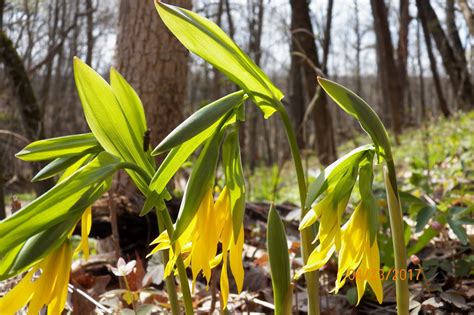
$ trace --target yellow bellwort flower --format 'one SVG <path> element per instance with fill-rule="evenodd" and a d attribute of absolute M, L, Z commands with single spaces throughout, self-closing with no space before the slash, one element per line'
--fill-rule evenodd
<path fill-rule="evenodd" d="M 184 254 L 188 254 L 184 261 L 185 266 L 191 266 L 194 282 L 201 271 L 209 284 L 212 274 L 211 270 L 216 267 L 222 262 L 222 270 L 220 280 L 223 307 L 225 308 L 227 304 L 229 292 L 229 286 L 227 270 L 229 264 L 239 292 L 242 290 L 244 275 L 244 271 L 242 261 L 242 254 L 244 239 L 243 225 L 237 238 L 234 234 L 232 226 L 232 218 L 230 206 L 230 194 L 225 186 L 215 203 L 214 202 L 211 189 L 206 193 L 201 202 L 197 212 L 191 223 L 172 247 L 166 230 L 157 237 L 151 244 L 158 244 L 148 256 L 153 254 L 161 250 L 169 249 L 170 253 L 170 258 L 165 270 L 165 277 L 169 276 L 173 269 L 179 255 Z M 222 245 L 222 254 L 216 255 L 219 241 Z"/>
<path fill-rule="evenodd" d="M 299 228 L 301 230 L 315 223 L 318 218 L 320 219 L 320 223 L 318 233 L 314 241 L 315 244 L 319 239 L 319 244 L 310 255 L 306 264 L 296 273 L 296 277 L 300 277 L 303 273 L 320 269 L 323 266 L 327 263 L 334 252 L 340 248 L 341 238 L 340 222 L 342 214 L 346 207 L 349 197 L 349 195 L 335 205 L 331 194 L 328 194 L 307 213 L 301 222 Z"/>
<path fill-rule="evenodd" d="M 28 314 L 37 315 L 45 305 L 47 308 L 47 314 L 61 314 L 66 301 L 70 270 L 73 252 L 70 242 L 66 241 L 42 260 L 35 265 L 15 287 L 0 299 L 0 306 L 1 314 L 14 314 L 20 309 L 28 304 Z M 38 278 L 35 275 L 38 271 L 42 271 Z"/>
<path fill-rule="evenodd" d="M 355 273 L 358 297 L 357 305 L 359 303 L 365 291 L 367 283 L 373 290 L 379 303 L 382 303 L 383 297 L 383 292 L 382 283 L 378 273 L 380 266 L 380 260 L 377 239 L 375 238 L 371 244 L 370 239 L 368 211 L 359 203 L 351 217 L 342 229 L 341 248 L 339 252 L 338 271 L 335 290 L 336 294 L 344 284 L 351 272 Z"/>

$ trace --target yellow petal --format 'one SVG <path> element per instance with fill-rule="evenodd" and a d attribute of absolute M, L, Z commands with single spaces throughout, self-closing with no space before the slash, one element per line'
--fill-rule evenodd
<path fill-rule="evenodd" d="M 317 216 L 315 211 L 312 209 L 310 209 L 305 215 L 301 221 L 298 228 L 300 231 L 310 226 L 316 222 L 318 216 Z"/>
<path fill-rule="evenodd" d="M 19 309 L 23 307 L 29 302 L 32 297 L 34 293 L 34 287 L 31 281 L 33 276 L 38 269 L 34 268 L 29 271 L 21 281 L 11 290 L 4 296 L 0 300 L 0 310 L 2 310 L 2 314 L 15 314 Z"/>
<path fill-rule="evenodd" d="M 318 245 L 313 251 L 308 258 L 306 265 L 296 272 L 295 278 L 299 278 L 304 273 L 320 269 L 320 268 L 326 264 L 334 252 L 336 247 L 332 246 L 324 246 Z"/>
<path fill-rule="evenodd" d="M 85 260 L 87 260 L 89 256 L 89 247 L 88 236 L 90 232 L 92 223 L 92 213 L 90 205 L 84 212 L 82 215 L 81 220 L 81 240 L 80 247 L 83 253 Z"/>
<path fill-rule="evenodd" d="M 53 292 L 54 296 L 48 307 L 48 315 L 60 314 L 64 308 L 66 301 L 68 292 L 68 288 L 70 269 L 72 261 L 72 249 L 71 244 L 67 243 L 61 253 L 63 256 L 61 260 L 62 263 L 61 266 L 57 266 L 57 270 L 58 276 L 55 287 Z"/>
<path fill-rule="evenodd" d="M 380 259 L 378 245 L 376 239 L 368 251 L 366 255 L 366 260 L 368 270 L 380 270 Z M 369 277 L 368 282 L 374 293 L 380 305 L 383 301 L 383 291 L 382 282 L 379 277 Z M 370 242 L 370 237 L 368 236 L 369 240 L 367 241 Z"/>
<path fill-rule="evenodd" d="M 214 259 L 209 263 L 211 268 L 212 269 L 218 266 L 222 260 L 223 254 L 221 253 L 217 255 L 216 255 Z"/>
<path fill-rule="evenodd" d="M 242 260 L 242 256 L 244 240 L 244 230 L 242 225 L 238 238 L 236 243 L 233 239 L 230 245 L 230 265 L 231 271 L 235 280 L 237 288 L 239 293 L 241 292 L 243 286 L 244 274 L 244 270 Z"/>
<path fill-rule="evenodd" d="M 229 286 L 227 270 L 227 258 L 223 258 L 223 264 L 220 279 L 220 284 L 221 298 L 222 306 L 221 308 L 222 310 L 226 309 L 228 301 L 229 291 Z"/>

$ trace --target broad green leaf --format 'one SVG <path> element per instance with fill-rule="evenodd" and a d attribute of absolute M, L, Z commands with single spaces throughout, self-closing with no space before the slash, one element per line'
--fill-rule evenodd
<path fill-rule="evenodd" d="M 26 161 L 37 161 L 48 160 L 73 156 L 82 155 L 86 152 L 100 152 L 102 149 L 100 145 L 92 133 L 88 133 L 41 140 L 33 142 L 28 145 L 22 150 L 15 155 L 20 159 Z"/>
<path fill-rule="evenodd" d="M 145 202 L 139 215 L 142 216 L 146 215 L 149 212 L 154 208 L 157 210 L 164 210 L 166 209 L 166 205 L 165 200 L 168 201 L 172 198 L 168 191 L 165 188 L 159 195 L 156 191 L 150 190 L 146 198 Z"/>
<path fill-rule="evenodd" d="M 310 208 L 313 203 L 323 192 L 327 190 L 329 186 L 334 185 L 350 170 L 357 166 L 360 162 L 369 152 L 374 150 L 373 145 L 366 145 L 355 149 L 342 157 L 330 165 L 324 170 L 321 173 L 309 187 L 305 207 Z"/>
<path fill-rule="evenodd" d="M 96 200 L 88 198 L 103 184 L 101 183 L 110 178 L 121 166 L 120 162 L 117 158 L 106 152 L 102 152 L 96 158 L 64 180 L 11 216 L 0 222 L 0 256 L 27 239 L 31 236 L 69 217 L 71 208 L 85 208 Z"/>
<path fill-rule="evenodd" d="M 228 95 L 212 103 L 205 106 L 194 113 L 177 127 L 160 143 L 152 153 L 153 156 L 167 151 L 181 144 L 207 129 L 233 109 L 240 105 L 247 97 L 243 91 L 239 91 Z"/>
<path fill-rule="evenodd" d="M 3 258 L 0 269 L 0 280 L 6 279 L 14 276 L 19 273 L 24 271 L 46 256 L 53 250 L 62 244 L 76 224 L 80 217 L 80 213 L 78 211 L 74 216 L 51 227 L 31 237 L 17 248 L 15 248 L 6 255 L 8 256 L 12 255 L 15 257 L 5 264 Z"/>
<path fill-rule="evenodd" d="M 416 220 L 416 232 L 421 232 L 435 212 L 436 210 L 437 209 L 431 206 L 425 206 L 419 210 Z"/>
<path fill-rule="evenodd" d="M 235 114 L 228 114 L 215 122 L 210 126 L 196 135 L 192 138 L 172 149 L 168 154 L 153 177 L 150 184 L 150 190 L 157 192 L 159 195 L 163 191 L 170 180 L 183 164 L 196 149 L 213 134 L 215 134 L 218 129 L 222 129 L 221 126 L 227 124 L 227 121 L 231 121 L 235 119 Z"/>
<path fill-rule="evenodd" d="M 275 310 L 275 314 L 291 314 L 292 302 L 292 290 L 290 274 L 290 267 L 288 247 L 284 226 L 274 206 L 271 205 L 268 216 L 267 233 L 267 247 L 269 258 L 270 270 L 273 290 Z"/>
<path fill-rule="evenodd" d="M 370 238 L 371 245 L 376 239 L 378 228 L 379 210 L 376 203 L 373 193 L 372 187 L 373 181 L 373 162 L 372 158 L 371 158 L 361 163 L 359 174 L 359 189 L 361 196 L 361 201 L 363 206 L 368 212 L 368 219 Z"/>
<path fill-rule="evenodd" d="M 417 253 L 427 246 L 432 239 L 440 233 L 429 226 L 418 239 L 414 245 L 407 248 L 407 256 L 409 257 L 412 255 Z"/>
<path fill-rule="evenodd" d="M 386 130 L 377 114 L 375 112 L 365 101 L 353 92 L 341 85 L 332 81 L 318 77 L 318 81 L 321 86 L 332 99 L 345 111 L 359 121 L 362 127 L 370 136 L 376 147 L 385 158 L 390 160 L 392 159 L 390 143 Z"/>
<path fill-rule="evenodd" d="M 241 158 L 239 138 L 239 130 L 236 126 L 227 136 L 223 144 L 223 152 L 222 156 L 227 188 L 229 189 L 231 205 L 231 210 L 233 226 L 234 237 L 236 240 L 240 232 L 244 217 L 245 207 L 245 182 L 242 165 Z"/>
<path fill-rule="evenodd" d="M 74 60 L 74 74 L 77 88 L 87 122 L 90 128 L 97 140 L 107 152 L 111 153 L 119 157 L 124 161 L 136 164 L 151 176 L 153 175 L 154 167 L 143 148 L 143 134 L 138 134 L 144 128 L 140 113 L 142 109 L 139 108 L 141 104 L 135 102 L 124 104 L 120 102 L 128 102 L 128 98 L 134 98 L 134 95 L 130 96 L 131 92 L 118 83 L 114 85 L 114 90 L 102 77 L 86 64 L 76 57 Z M 142 192 L 146 193 L 148 190 L 148 183 L 133 171 L 127 170 L 127 172 Z M 120 99 L 116 97 L 115 89 L 119 91 Z M 121 81 L 116 75 L 112 75 L 117 81 Z M 136 124 L 142 127 L 131 127 Z M 129 106 L 135 108 L 126 108 Z"/>
<path fill-rule="evenodd" d="M 448 214 L 447 218 L 447 222 L 454 233 L 462 244 L 468 244 L 469 242 L 469 238 L 465 228 L 463 227 L 461 223 L 452 219 Z"/>
<path fill-rule="evenodd" d="M 122 110 L 124 116 L 129 124 L 129 128 L 138 143 L 141 143 L 147 127 L 144 109 L 140 99 L 133 88 L 121 75 L 117 70 L 112 67 L 110 71 L 110 84 L 115 95 L 116 96 Z"/>
<path fill-rule="evenodd" d="M 246 91 L 252 99 L 260 108 L 263 112 L 266 119 L 275 111 L 274 102 L 279 101 L 283 98 L 283 94 L 270 80 L 266 75 L 228 36 L 224 31 L 211 21 L 191 11 L 157 1 L 156 6 L 158 13 L 165 24 L 168 28 L 178 39 L 185 47 L 211 64 L 226 75 L 229 79 Z"/>
<path fill-rule="evenodd" d="M 189 179 L 186 187 L 184 193 L 176 223 L 175 231 L 172 236 L 173 241 L 177 240 L 191 222 L 195 215 L 205 194 L 208 190 L 212 189 L 213 185 L 216 167 L 219 154 L 219 147 L 221 139 L 220 129 L 212 136 L 208 141 L 201 152 Z"/>
<path fill-rule="evenodd" d="M 58 158 L 51 162 L 39 171 L 32 179 L 33 182 L 42 180 L 47 179 L 54 176 L 63 171 L 74 164 L 82 158 L 79 154 L 75 156 L 71 156 Z"/>

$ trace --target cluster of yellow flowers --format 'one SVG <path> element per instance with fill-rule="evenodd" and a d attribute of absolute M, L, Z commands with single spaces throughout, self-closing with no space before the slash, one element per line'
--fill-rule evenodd
<path fill-rule="evenodd" d="M 220 284 L 223 307 L 225 308 L 227 304 L 229 292 L 229 284 L 227 272 L 228 265 L 230 265 L 230 269 L 235 280 L 239 293 L 243 287 L 244 271 L 242 261 L 242 254 L 244 239 L 243 225 L 238 235 L 233 234 L 232 221 L 230 202 L 230 196 L 227 187 L 224 187 L 215 203 L 211 189 L 207 191 L 200 203 L 199 209 L 191 222 L 172 247 L 167 231 L 165 231 L 156 239 L 151 243 L 158 245 L 149 253 L 151 255 L 161 250 L 170 249 L 170 259 L 165 269 L 165 277 L 169 276 L 173 270 L 174 266 L 179 255 L 188 255 L 184 260 L 185 267 L 191 266 L 193 278 L 193 285 L 197 277 L 201 272 L 209 285 L 212 273 L 212 269 L 216 267 L 222 262 L 222 270 L 220 280 Z M 221 243 L 222 252 L 216 256 L 219 242 Z"/>
<path fill-rule="evenodd" d="M 379 251 L 376 236 L 371 243 L 369 225 L 368 210 L 364 208 L 363 203 L 359 204 L 349 219 L 342 228 L 340 226 L 341 218 L 347 204 L 349 196 L 346 197 L 336 205 L 333 204 L 333 194 L 328 193 L 328 195 L 315 205 L 305 216 L 300 225 L 300 230 L 306 228 L 315 223 L 318 218 L 320 219 L 319 231 L 314 242 L 319 241 L 319 245 L 314 250 L 311 254 L 305 266 L 297 272 L 297 278 L 306 272 L 317 270 L 324 266 L 336 251 L 338 254 L 338 272 L 334 291 L 337 293 L 340 288 L 344 285 L 351 272 L 355 272 L 365 274 L 370 270 L 378 270 L 380 265 Z M 374 292 L 379 303 L 382 303 L 383 297 L 382 280 L 368 277 L 357 277 L 356 280 L 358 299 L 357 304 L 359 303 L 368 283 Z"/>

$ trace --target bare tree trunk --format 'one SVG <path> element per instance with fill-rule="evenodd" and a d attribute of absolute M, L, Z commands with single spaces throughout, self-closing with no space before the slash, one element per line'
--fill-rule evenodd
<path fill-rule="evenodd" d="M 425 19 L 428 30 L 433 37 L 437 47 L 441 55 L 445 69 L 450 79 L 451 84 L 456 97 L 459 101 L 461 108 L 468 109 L 474 107 L 474 95 L 473 88 L 468 71 L 465 57 L 460 55 L 451 47 L 447 37 L 443 30 L 436 14 L 428 0 L 418 0 L 416 1 L 420 16 L 421 16 Z"/>
<path fill-rule="evenodd" d="M 86 0 L 86 8 L 87 30 L 87 47 L 86 58 L 85 62 L 89 65 L 92 66 L 92 61 L 94 42 L 93 30 L 94 26 L 93 14 L 94 12 L 92 1 L 93 0 Z"/>
<path fill-rule="evenodd" d="M 358 4 L 358 0 L 354 0 L 354 13 L 355 17 L 354 32 L 355 37 L 356 35 L 355 47 L 356 53 L 355 76 L 356 83 L 355 84 L 356 88 L 356 92 L 359 96 L 363 97 L 362 92 L 361 65 L 361 61 L 362 41 L 362 34 L 360 28 L 359 8 Z"/>
<path fill-rule="evenodd" d="M 371 5 L 374 18 L 374 28 L 376 35 L 376 45 L 379 64 L 379 73 L 381 80 L 383 95 L 389 106 L 391 121 L 391 128 L 395 135 L 399 135 L 402 129 L 403 105 L 403 100 L 400 100 L 401 90 L 399 77 L 396 64 L 394 58 L 394 53 L 388 21 L 388 11 L 384 1 L 376 0 L 371 0 Z"/>
<path fill-rule="evenodd" d="M 221 97 L 221 88 L 222 76 L 219 70 L 215 68 L 213 68 L 213 100 L 217 99 Z M 223 8 L 224 3 L 222 2 L 225 0 L 219 0 L 217 13 L 216 24 L 221 27 L 222 20 Z"/>
<path fill-rule="evenodd" d="M 474 15 L 470 6 L 467 0 L 458 0 L 459 5 L 461 9 L 461 11 L 465 19 L 468 26 L 469 31 L 472 37 L 473 35 L 474 37 Z"/>
<path fill-rule="evenodd" d="M 408 94 L 407 94 L 409 85 L 407 73 L 408 44 L 408 36 L 410 19 L 409 12 L 409 0 L 400 0 L 399 4 L 400 18 L 399 36 L 398 40 L 397 55 L 397 63 L 399 75 L 400 95 L 403 104 L 410 102 L 405 102 L 407 99 Z M 402 111 L 409 114 L 411 108 L 407 109 Z"/>
<path fill-rule="evenodd" d="M 312 24 L 310 19 L 309 6 L 307 0 L 290 0 L 292 11 L 292 54 L 297 53 L 302 60 L 294 66 L 300 66 L 304 81 L 304 89 L 303 93 L 306 97 L 306 103 L 316 95 L 317 89 L 316 72 L 315 68 L 321 69 L 323 65 L 319 61 Z M 316 149 L 319 160 L 323 165 L 327 165 L 336 159 L 336 152 L 334 144 L 334 134 L 332 125 L 332 121 L 325 94 L 321 93 L 315 103 L 313 115 L 315 127 L 315 135 Z M 327 16 L 329 28 L 325 30 L 326 36 L 325 41 L 328 44 L 322 44 L 327 48 L 323 55 L 326 54 L 326 61 L 329 50 L 331 17 Z M 327 11 L 332 14 L 331 0 Z M 297 111 L 301 110 L 302 106 L 293 104 L 291 106 L 298 106 Z M 295 126 L 298 128 L 301 124 Z M 297 94 L 297 91 L 292 92 Z M 292 60 L 297 61 L 297 59 Z"/>
<path fill-rule="evenodd" d="M 117 58 L 116 63 L 118 70 L 130 83 L 136 90 L 143 103 L 151 132 L 151 142 L 156 145 L 182 120 L 182 113 L 181 109 L 186 97 L 186 81 L 188 70 L 188 52 L 166 28 L 157 14 L 153 1 L 121 0 L 119 14 L 119 26 L 117 44 Z M 191 0 L 177 0 L 172 3 L 185 8 L 191 8 Z"/>
<path fill-rule="evenodd" d="M 426 18 L 422 11 L 419 11 L 419 21 L 423 29 L 424 37 L 427 51 L 430 63 L 431 70 L 435 87 L 435 89 L 438 99 L 438 103 L 441 111 L 445 117 L 450 117 L 450 111 L 447 104 L 443 91 L 437 68 L 436 59 L 434 55 L 432 46 L 431 39 L 427 23 Z"/>

